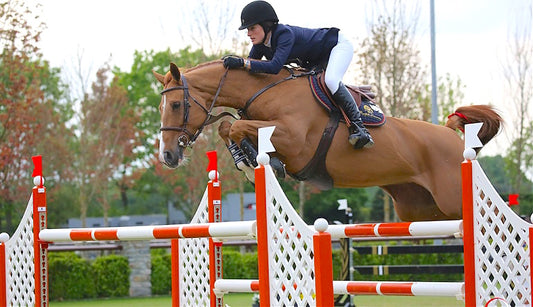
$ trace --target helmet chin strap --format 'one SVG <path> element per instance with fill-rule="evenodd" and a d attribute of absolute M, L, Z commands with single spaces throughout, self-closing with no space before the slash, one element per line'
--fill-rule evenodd
<path fill-rule="evenodd" d="M 261 43 L 261 44 L 265 44 L 265 42 L 269 36 L 270 34 L 271 36 L 271 28 L 268 29 L 268 32 L 265 28 L 261 23 L 260 25 L 263 29 L 265 33 L 265 35 Z"/>

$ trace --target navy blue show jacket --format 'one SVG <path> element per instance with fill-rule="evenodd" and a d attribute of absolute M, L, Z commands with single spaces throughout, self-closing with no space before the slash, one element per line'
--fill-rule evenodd
<path fill-rule="evenodd" d="M 286 63 L 297 61 L 302 67 L 309 68 L 320 66 L 324 68 L 327 63 L 332 48 L 337 44 L 339 28 L 327 28 L 311 29 L 281 24 L 277 24 L 272 28 L 271 47 L 261 44 L 253 46 L 249 54 L 249 58 L 259 60 L 265 57 L 268 61 L 251 61 L 251 72 L 277 74 Z"/>

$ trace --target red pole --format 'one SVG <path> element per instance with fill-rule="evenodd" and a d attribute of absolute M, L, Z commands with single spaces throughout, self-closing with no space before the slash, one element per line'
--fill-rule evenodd
<path fill-rule="evenodd" d="M 327 227 L 327 221 L 325 227 L 322 229 L 316 229 L 320 232 L 313 234 L 314 263 L 315 275 L 316 303 L 316 306 L 332 307 L 334 306 L 333 275 L 332 258 L 331 237 L 331 233 L 324 232 Z"/>
<path fill-rule="evenodd" d="M 34 265 L 35 273 L 34 271 L 35 287 L 35 306 L 48 306 L 48 273 L 47 250 L 47 244 L 40 241 L 39 236 L 40 230 L 45 229 L 47 224 L 46 208 L 46 188 L 42 185 L 33 188 L 33 227 L 34 249 Z"/>
<path fill-rule="evenodd" d="M 533 253 L 532 249 L 533 245 L 533 227 L 529 227 L 529 239 L 530 263 L 529 267 L 530 273 L 529 271 L 530 277 L 530 287 L 532 287 L 533 283 L 533 274 L 531 274 L 533 266 Z M 533 291 L 531 288 L 530 290 L 532 294 L 531 301 L 533 301 Z"/>
<path fill-rule="evenodd" d="M 259 165 L 255 170 L 256 209 L 257 231 L 258 263 L 259 286 L 260 304 L 261 307 L 269 307 L 270 305 L 269 269 L 268 246 L 268 236 L 267 231 L 268 227 L 267 223 L 266 200 L 266 190 L 265 169 L 263 165 Z"/>
<path fill-rule="evenodd" d="M 214 292 L 216 279 L 217 280 L 222 278 L 222 242 L 214 242 L 212 238 L 209 238 L 209 243 L 210 279 L 210 306 L 213 307 L 223 306 L 223 298 L 217 298 Z M 214 179 L 210 180 L 208 184 L 208 218 L 210 223 L 221 222 L 221 187 L 216 174 L 217 170 L 215 169 L 215 174 Z"/>
<path fill-rule="evenodd" d="M 48 294 L 48 264 L 47 251 L 48 243 L 40 241 L 39 236 L 41 230 L 47 228 L 47 215 L 46 190 L 42 173 L 42 156 L 32 156 L 34 167 L 32 175 L 35 186 L 32 191 L 33 205 L 33 227 L 34 261 L 35 299 L 35 306 L 48 306 L 49 297 Z"/>
<path fill-rule="evenodd" d="M 464 255 L 464 268 L 465 290 L 465 306 L 476 306 L 476 287 L 475 264 L 474 236 L 473 193 L 472 162 L 468 160 L 463 162 L 461 166 L 462 170 L 462 195 L 463 217 L 463 233 Z"/>
<path fill-rule="evenodd" d="M 5 242 L 0 242 L 0 306 L 5 307 L 7 306 L 7 296 L 6 281 L 7 277 L 6 272 L 6 257 Z"/>
<path fill-rule="evenodd" d="M 171 242 L 171 281 L 172 303 L 172 307 L 180 307 L 180 278 L 179 274 L 180 270 L 179 261 L 179 239 L 172 239 Z"/>

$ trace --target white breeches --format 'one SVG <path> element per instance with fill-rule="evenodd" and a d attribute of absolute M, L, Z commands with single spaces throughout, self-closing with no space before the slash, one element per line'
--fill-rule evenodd
<path fill-rule="evenodd" d="M 333 95 L 338 89 L 340 83 L 350 64 L 353 57 L 354 49 L 352 44 L 339 30 L 338 37 L 338 43 L 331 51 L 327 66 L 325 72 L 325 81 L 326 85 Z"/>

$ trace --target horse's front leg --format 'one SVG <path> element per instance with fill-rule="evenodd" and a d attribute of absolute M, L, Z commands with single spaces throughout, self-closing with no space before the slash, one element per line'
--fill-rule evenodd
<path fill-rule="evenodd" d="M 241 149 L 229 136 L 231 125 L 230 121 L 223 121 L 219 126 L 218 131 L 219 135 L 222 139 L 231 154 L 235 164 L 236 168 L 244 172 L 247 178 L 250 182 L 254 183 L 254 169 L 250 165 Z"/>
<path fill-rule="evenodd" d="M 231 125 L 230 132 L 230 138 L 237 143 L 253 166 L 257 166 L 256 158 L 257 156 L 257 146 L 251 140 L 257 140 L 258 129 L 263 127 L 276 126 L 275 123 L 266 121 L 248 120 L 238 120 Z M 275 173 L 278 178 L 284 178 L 286 174 L 285 165 L 278 157 L 272 157 L 270 163 Z"/>

